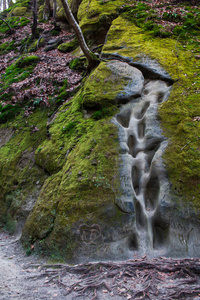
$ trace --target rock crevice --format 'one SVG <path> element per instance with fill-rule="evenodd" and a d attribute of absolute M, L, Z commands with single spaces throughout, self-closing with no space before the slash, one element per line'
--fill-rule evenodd
<path fill-rule="evenodd" d="M 167 145 L 167 142 L 161 131 L 157 118 L 157 110 L 160 103 L 166 100 L 170 89 L 169 81 L 157 80 L 152 80 L 144 81 L 143 90 L 141 96 L 136 99 L 131 99 L 130 102 L 122 107 L 120 113 L 115 116 L 114 123 L 119 127 L 119 138 L 121 150 L 121 165 L 120 170 L 121 186 L 122 192 L 115 202 L 122 211 L 133 215 L 134 220 L 133 231 L 129 238 L 129 248 L 132 250 L 140 250 L 146 253 L 147 249 L 156 249 L 164 246 L 167 240 L 169 225 L 167 220 L 163 217 L 161 212 L 165 199 L 165 194 L 168 189 L 168 183 L 161 157 Z"/>

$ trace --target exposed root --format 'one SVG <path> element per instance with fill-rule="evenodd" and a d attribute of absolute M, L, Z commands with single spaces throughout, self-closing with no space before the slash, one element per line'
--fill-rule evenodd
<path fill-rule="evenodd" d="M 99 299 L 98 293 L 108 293 L 112 296 L 116 295 L 124 299 L 192 299 L 196 296 L 200 295 L 200 259 L 172 259 L 168 258 L 146 259 L 145 257 L 135 260 L 131 260 L 119 262 L 106 262 L 88 263 L 71 266 L 62 264 L 50 265 L 43 265 L 39 267 L 34 265 L 29 265 L 29 268 L 36 267 L 40 272 L 39 276 L 44 276 L 48 279 L 43 284 L 53 283 L 58 285 L 63 291 L 64 296 L 72 293 L 78 298 L 85 297 L 88 299 Z"/>

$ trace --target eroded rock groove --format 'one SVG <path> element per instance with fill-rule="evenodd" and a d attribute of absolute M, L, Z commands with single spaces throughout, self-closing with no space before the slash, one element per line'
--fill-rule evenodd
<path fill-rule="evenodd" d="M 170 90 L 169 81 L 159 80 L 152 80 L 144 81 L 144 86 L 141 97 L 131 101 L 122 108 L 120 113 L 116 116 L 114 122 L 119 126 L 119 137 L 121 148 L 122 168 L 121 173 L 123 195 L 117 201 L 117 205 L 125 212 L 132 214 L 134 220 L 132 233 L 128 239 L 128 246 L 130 250 L 139 250 L 146 253 L 150 249 L 159 249 L 163 247 L 167 241 L 168 235 L 168 222 L 165 220 L 160 212 L 160 202 L 162 201 L 163 195 L 161 188 L 163 177 L 160 170 L 161 154 L 167 143 L 160 130 L 157 119 L 157 109 L 160 103 L 164 101 L 167 97 Z"/>

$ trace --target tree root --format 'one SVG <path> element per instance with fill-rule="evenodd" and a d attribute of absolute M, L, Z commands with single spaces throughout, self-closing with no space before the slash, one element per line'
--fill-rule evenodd
<path fill-rule="evenodd" d="M 131 260 L 118 262 L 101 262 L 80 264 L 73 266 L 62 264 L 35 266 L 40 272 L 39 276 L 47 277 L 44 284 L 55 283 L 63 290 L 64 295 L 68 295 L 71 293 L 77 297 L 85 297 L 88 299 L 98 299 L 98 293 L 109 293 L 114 296 L 117 295 L 123 299 L 191 299 L 200 294 L 200 259 L 172 259 L 168 258 L 146 259 L 146 257 L 135 260 Z M 29 265 L 29 268 L 33 268 L 35 265 Z"/>

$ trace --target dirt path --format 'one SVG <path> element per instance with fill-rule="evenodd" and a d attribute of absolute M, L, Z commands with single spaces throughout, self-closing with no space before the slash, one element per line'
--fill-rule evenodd
<path fill-rule="evenodd" d="M 48 268 L 48 272 L 42 270 L 42 266 L 46 265 L 44 260 L 41 260 L 34 256 L 26 256 L 18 238 L 14 237 L 0 231 L 0 300 L 11 300 L 15 299 L 26 300 L 55 299 L 64 300 L 73 300 L 77 299 L 84 300 L 93 298 L 86 295 L 78 296 L 74 290 L 69 294 L 64 286 L 60 285 L 52 279 L 53 270 Z M 64 277 L 65 282 L 72 284 L 78 281 L 79 276 L 75 274 L 67 273 Z M 127 299 L 123 297 L 109 297 L 104 291 L 100 299 Z M 55 272 L 58 272 L 58 269 L 55 266 Z M 53 276 L 54 277 L 60 277 L 59 276 Z"/>
<path fill-rule="evenodd" d="M 10 300 L 14 299 L 27 300 L 53 299 L 66 300 L 73 300 L 77 299 L 84 300 L 104 300 L 119 300 L 126 299 L 130 300 L 149 299 L 151 300 L 184 299 L 200 300 L 200 259 L 196 258 L 176 259 L 162 257 L 151 259 L 145 257 L 132 260 L 117 262 L 105 262 L 87 263 L 71 266 L 64 264 L 47 264 L 42 260 L 33 255 L 29 257 L 25 255 L 24 251 L 19 241 L 16 237 L 12 237 L 4 233 L 0 233 L 0 300 Z"/>
<path fill-rule="evenodd" d="M 29 257 L 25 256 L 22 248 L 19 242 L 15 238 L 8 235 L 4 233 L 0 233 L 0 300 L 21 299 L 19 300 L 27 299 L 25 300 L 50 299 L 57 299 L 61 300 L 66 298 L 62 293 L 61 289 L 54 283 L 50 285 L 45 284 L 46 277 L 38 277 L 40 274 L 40 268 L 29 268 L 30 265 L 38 263 L 39 264 L 43 264 L 43 261 L 36 260 L 36 257 Z"/>

